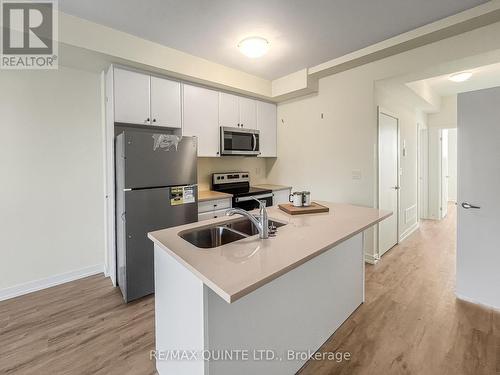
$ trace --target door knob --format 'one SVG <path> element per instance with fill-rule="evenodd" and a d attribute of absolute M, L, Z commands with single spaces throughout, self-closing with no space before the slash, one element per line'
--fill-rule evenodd
<path fill-rule="evenodd" d="M 480 207 L 479 206 L 475 206 L 470 204 L 466 202 L 464 202 L 460 205 L 465 209 L 480 209 Z"/>

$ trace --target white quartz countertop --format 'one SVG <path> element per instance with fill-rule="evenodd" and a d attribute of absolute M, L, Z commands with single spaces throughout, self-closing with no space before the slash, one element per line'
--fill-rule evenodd
<path fill-rule="evenodd" d="M 276 191 L 281 190 L 291 189 L 293 187 L 285 185 L 269 184 L 257 184 L 259 185 L 254 185 L 254 187 L 270 190 Z"/>
<path fill-rule="evenodd" d="M 198 192 L 198 200 L 199 202 L 215 200 L 222 199 L 232 198 L 232 194 L 208 190 L 210 191 L 202 191 Z"/>
<path fill-rule="evenodd" d="M 276 207 L 268 207 L 269 218 L 287 224 L 278 228 L 277 236 L 263 240 L 256 235 L 218 247 L 210 249 L 198 248 L 181 238 L 178 234 L 183 231 L 195 228 L 201 228 L 241 218 L 238 214 L 233 218 L 223 217 L 161 230 L 149 233 L 148 237 L 158 246 L 176 259 L 223 299 L 231 303 L 324 252 L 345 240 L 361 232 L 393 214 L 387 211 L 345 204 L 318 202 L 329 207 L 331 212 L 325 213 L 290 216 Z"/>

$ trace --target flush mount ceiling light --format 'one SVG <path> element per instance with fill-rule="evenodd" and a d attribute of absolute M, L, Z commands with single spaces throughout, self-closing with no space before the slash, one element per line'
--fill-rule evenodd
<path fill-rule="evenodd" d="M 261 37 L 250 37 L 244 39 L 239 42 L 238 47 L 242 53 L 248 57 L 253 58 L 257 58 L 262 56 L 266 54 L 269 48 L 269 42 L 265 39 Z"/>
<path fill-rule="evenodd" d="M 472 76 L 472 72 L 459 72 L 461 73 L 456 73 L 449 76 L 449 80 L 453 81 L 454 82 L 463 82 L 467 80 Z"/>

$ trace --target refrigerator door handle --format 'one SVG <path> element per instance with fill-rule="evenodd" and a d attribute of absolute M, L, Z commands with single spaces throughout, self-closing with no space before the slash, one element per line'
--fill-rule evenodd
<path fill-rule="evenodd" d="M 121 218 L 123 222 L 126 222 L 126 216 L 125 218 L 126 212 L 124 212 L 121 214 Z"/>

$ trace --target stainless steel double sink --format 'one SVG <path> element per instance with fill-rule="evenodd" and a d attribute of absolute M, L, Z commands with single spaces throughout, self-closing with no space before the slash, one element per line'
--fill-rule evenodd
<path fill-rule="evenodd" d="M 258 230 L 250 220 L 246 219 L 239 219 L 215 224 L 211 226 L 191 229 L 179 233 L 179 236 L 188 242 L 199 248 L 206 249 L 217 247 L 249 237 L 258 234 Z M 274 226 L 277 228 L 286 225 L 286 224 L 269 219 L 269 226 Z"/>

